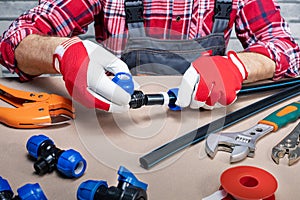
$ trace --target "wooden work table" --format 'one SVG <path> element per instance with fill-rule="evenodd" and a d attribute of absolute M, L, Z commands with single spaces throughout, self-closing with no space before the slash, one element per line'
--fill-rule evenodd
<path fill-rule="evenodd" d="M 85 180 L 106 180 L 109 186 L 117 186 L 117 170 L 121 164 L 131 171 L 142 181 L 148 184 L 148 200 L 194 200 L 203 198 L 218 190 L 220 183 L 219 178 L 223 171 L 234 166 L 255 166 L 266 170 L 275 176 L 278 182 L 278 188 L 275 194 L 277 200 L 294 200 L 299 199 L 300 193 L 299 189 L 300 181 L 300 162 L 291 166 L 287 166 L 287 158 L 281 160 L 280 164 L 276 165 L 271 158 L 272 147 L 288 134 L 296 126 L 298 122 L 293 123 L 276 132 L 270 134 L 258 141 L 254 158 L 249 158 L 234 164 L 229 163 L 229 153 L 219 151 L 213 160 L 206 155 L 204 141 L 192 146 L 164 161 L 149 170 L 145 170 L 139 166 L 138 158 L 152 150 L 192 130 L 239 108 L 261 99 L 273 93 L 275 91 L 245 96 L 240 96 L 237 102 L 225 109 L 218 109 L 211 111 L 202 111 L 187 109 L 180 112 L 169 111 L 167 107 L 157 106 L 145 107 L 120 114 L 111 114 L 100 111 L 88 110 L 77 104 L 74 105 L 76 110 L 76 119 L 71 121 L 67 124 L 38 129 L 15 129 L 0 124 L 0 161 L 0 176 L 8 180 L 10 185 L 15 193 L 18 188 L 27 183 L 39 183 L 49 200 L 69 200 L 76 199 L 77 187 Z M 61 177 L 56 171 L 42 176 L 35 175 L 33 168 L 33 162 L 28 156 L 25 143 L 32 135 L 43 134 L 51 138 L 60 149 L 73 149 L 79 151 L 87 161 L 87 169 L 84 175 L 77 179 L 69 179 Z M 14 79 L 0 79 L 0 83 L 12 88 L 29 91 L 53 93 L 67 97 L 69 96 L 65 89 L 63 81 L 60 77 L 42 77 L 26 83 L 20 83 Z M 145 93 L 157 93 L 178 86 L 180 82 L 180 77 L 135 77 L 141 86 L 141 90 Z M 225 129 L 227 131 L 241 131 L 251 127 L 274 110 L 294 101 L 299 101 L 298 97 L 279 104 Z"/>

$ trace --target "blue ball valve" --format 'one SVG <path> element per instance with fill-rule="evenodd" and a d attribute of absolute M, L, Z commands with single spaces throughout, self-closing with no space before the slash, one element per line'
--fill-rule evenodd
<path fill-rule="evenodd" d="M 62 150 L 56 147 L 54 143 L 51 139 L 44 135 L 35 135 L 30 138 L 27 142 L 26 147 L 28 152 L 32 157 L 36 159 L 34 164 L 34 168 L 37 174 L 41 175 L 52 172 L 56 169 L 63 175 L 69 178 L 77 178 L 83 175 L 85 171 L 87 163 L 80 153 L 72 149 L 66 150 Z"/>
<path fill-rule="evenodd" d="M 14 196 L 14 194 L 7 180 L 0 177 L 0 200 L 47 200 L 47 199 L 40 186 L 38 183 L 32 184 L 26 184 L 23 186 L 17 189 L 17 191 L 18 195 Z"/>
<path fill-rule="evenodd" d="M 117 187 L 113 186 L 109 187 L 106 181 L 102 181 L 90 180 L 81 183 L 77 191 L 77 199 L 80 200 L 147 200 L 147 195 L 146 191 L 148 186 L 147 184 L 140 181 L 134 176 L 134 174 L 127 169 L 125 167 L 121 166 L 118 171 L 119 176 L 118 179 L 118 183 Z"/>

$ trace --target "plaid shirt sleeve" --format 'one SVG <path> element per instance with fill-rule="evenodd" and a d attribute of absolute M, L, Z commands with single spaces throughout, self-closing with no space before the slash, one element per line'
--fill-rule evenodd
<path fill-rule="evenodd" d="M 38 6 L 24 13 L 11 24 L 7 31 L 4 32 L 2 37 L 0 37 L 0 63 L 9 69 L 11 73 L 16 73 L 20 76 L 20 80 L 25 81 L 31 79 L 32 77 L 22 72 L 17 68 L 14 54 L 14 50 L 23 39 L 30 34 L 34 34 L 54 36 L 71 36 L 85 33 L 88 25 L 94 21 L 94 15 L 100 12 L 101 6 L 100 1 L 94 0 L 41 0 Z"/>
<path fill-rule="evenodd" d="M 9 28 L 0 39 L 0 63 L 7 67 L 13 73 L 19 74 L 21 80 L 26 80 L 31 78 L 31 77 L 19 71 L 14 58 L 14 51 L 17 46 L 27 35 L 36 33 L 41 35 L 70 36 L 77 35 L 85 32 L 88 25 L 94 21 L 94 16 L 102 17 L 106 17 L 108 27 L 112 35 L 119 34 L 123 30 L 117 21 L 122 22 L 123 13 L 120 14 L 119 1 L 81 0 L 41 0 L 39 5 L 25 13 L 13 22 Z M 294 40 L 287 24 L 280 14 L 280 7 L 272 0 L 232 0 L 238 4 L 236 8 L 235 26 L 237 35 L 246 51 L 260 53 L 274 60 L 276 64 L 276 71 L 274 75 L 274 79 L 278 79 L 285 76 L 294 77 L 299 75 L 300 59 L 300 52 L 299 47 Z M 177 28 L 182 29 L 181 32 L 191 37 L 202 33 L 209 34 L 211 30 L 206 30 L 205 28 L 211 27 L 212 20 L 206 20 L 211 18 L 208 16 L 210 12 L 202 11 L 200 6 L 201 13 L 199 20 L 203 20 L 202 29 L 187 32 L 190 22 L 192 24 L 199 9 L 191 9 L 191 0 L 176 3 L 181 7 L 162 12 L 161 6 L 151 6 L 146 13 L 150 21 L 156 24 L 158 20 L 153 13 L 159 13 L 163 23 L 168 22 L 169 16 L 181 14 L 185 7 L 192 12 L 184 12 L 189 14 L 183 19 L 188 23 Z M 194 5 L 212 5 L 203 9 L 213 9 L 214 0 L 194 0 Z M 161 1 L 153 0 L 144 5 L 155 5 Z M 104 31 L 102 27 L 97 26 L 98 32 Z M 105 2 L 109 5 L 102 7 L 101 2 Z M 199 25 L 200 21 L 197 21 L 193 26 Z M 105 14 L 99 12 L 104 9 Z M 151 26 L 151 24 L 146 23 L 146 26 Z M 231 23 L 229 30 L 233 27 Z M 176 29 L 177 26 L 171 28 Z"/>
<path fill-rule="evenodd" d="M 276 70 L 273 79 L 276 80 L 286 76 L 291 77 L 295 77 L 299 75 L 300 55 L 299 47 L 296 43 L 291 35 L 289 28 L 286 22 L 280 14 L 280 7 L 272 0 L 247 0 L 241 2 L 245 3 L 239 5 L 236 22 L 236 33 L 246 51 L 259 53 L 265 55 L 275 61 L 276 65 Z"/>

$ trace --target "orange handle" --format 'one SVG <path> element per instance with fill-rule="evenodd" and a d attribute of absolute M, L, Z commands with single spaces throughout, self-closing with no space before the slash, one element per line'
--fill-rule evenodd
<path fill-rule="evenodd" d="M 23 103 L 27 102 L 38 101 L 36 102 L 45 101 L 49 98 L 49 94 L 45 93 L 39 93 L 23 91 L 10 88 L 0 84 L 0 99 L 1 99 L 10 104 L 16 107 L 18 107 L 22 106 Z"/>
<path fill-rule="evenodd" d="M 51 118 L 49 112 L 48 104 L 44 103 L 35 103 L 27 106 L 16 108 L 14 108 L 0 107 L 0 121 L 8 126 L 16 128 L 35 128 L 44 127 L 51 124 Z"/>

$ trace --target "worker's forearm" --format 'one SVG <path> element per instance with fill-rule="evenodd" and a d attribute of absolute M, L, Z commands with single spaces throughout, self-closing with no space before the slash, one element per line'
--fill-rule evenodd
<path fill-rule="evenodd" d="M 57 73 L 53 68 L 53 54 L 57 46 L 69 38 L 57 37 L 52 37 L 36 35 L 29 35 L 19 44 L 15 51 L 15 56 L 19 69 L 24 72 L 30 75 L 38 75 L 48 73 Z M 275 62 L 269 58 L 263 55 L 255 53 L 247 52 L 238 53 L 239 58 L 240 58 L 246 67 L 248 72 L 248 79 L 244 82 L 253 82 L 270 78 L 272 78 L 275 71 Z"/>
<path fill-rule="evenodd" d="M 32 75 L 49 74 L 53 73 L 57 73 L 53 68 L 52 61 L 53 63 L 53 54 L 56 47 L 68 38 L 56 37 L 51 37 L 36 35 L 30 35 L 23 39 L 22 41 L 18 46 L 15 51 L 15 56 L 17 63 L 19 69 L 25 73 Z"/>
<path fill-rule="evenodd" d="M 269 58 L 261 54 L 249 52 L 245 52 L 241 53 L 238 53 L 238 56 L 244 64 L 248 72 L 248 77 L 246 81 L 247 83 L 262 80 L 268 79 L 273 77 L 275 70 L 275 62 Z"/>

